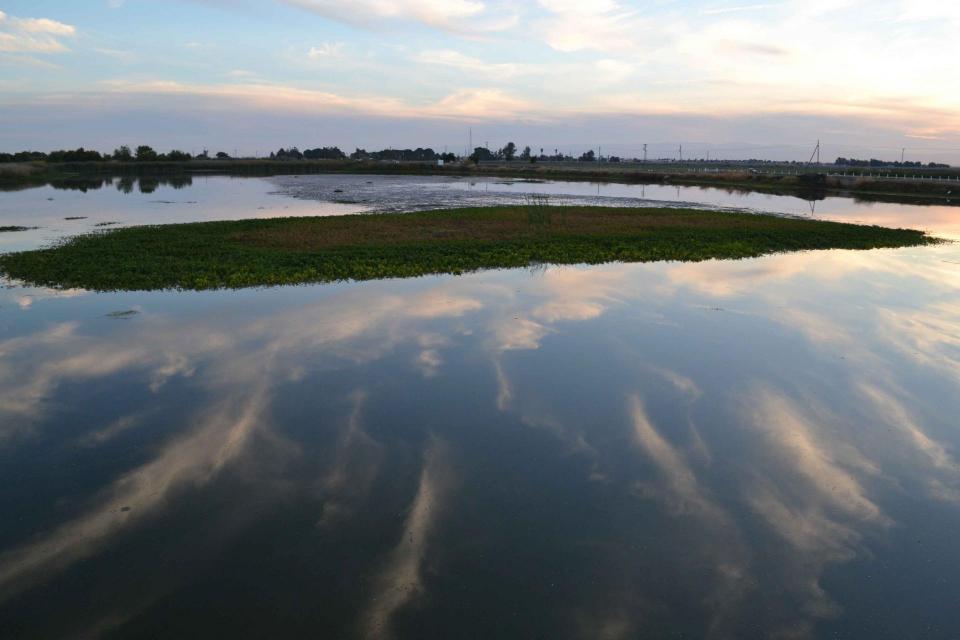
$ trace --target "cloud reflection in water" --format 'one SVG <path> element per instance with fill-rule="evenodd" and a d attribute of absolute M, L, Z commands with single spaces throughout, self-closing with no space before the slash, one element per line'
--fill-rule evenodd
<path fill-rule="evenodd" d="M 590 589 L 610 597 L 605 606 L 586 598 L 574 570 L 556 587 L 571 603 L 564 611 L 543 611 L 560 635 L 629 637 L 646 624 L 691 626 L 700 636 L 733 637 L 758 624 L 774 633 L 817 634 L 818 627 L 852 614 L 835 574 L 891 550 L 880 544 L 921 523 L 903 521 L 894 506 L 911 486 L 926 488 L 912 499 L 955 509 L 958 494 L 957 435 L 943 427 L 956 411 L 957 385 L 959 308 L 943 298 L 960 283 L 941 261 L 956 249 L 936 247 L 925 251 L 799 253 L 740 262 L 548 268 L 536 273 L 518 271 L 245 293 L 256 303 L 225 317 L 215 301 L 188 315 L 165 309 L 153 295 L 107 296 L 83 303 L 113 310 L 134 300 L 144 311 L 134 322 L 101 326 L 86 311 L 64 321 L 73 299 L 45 299 L 28 311 L 58 319 L 0 342 L 0 405 L 4 453 L 30 455 L 56 435 L 64 415 L 83 410 L 71 390 L 135 388 L 164 412 L 99 404 L 104 420 L 69 434 L 91 455 L 136 443 L 149 458 L 120 468 L 51 526 L 24 527 L 0 557 L 0 596 L 8 603 L 40 598 L 81 564 L 111 574 L 106 552 L 148 525 L 163 531 L 164 515 L 186 500 L 201 501 L 239 475 L 268 487 L 279 506 L 309 515 L 311 526 L 283 533 L 298 540 L 302 561 L 345 531 L 366 542 L 350 548 L 367 582 L 344 580 L 358 590 L 334 618 L 344 634 L 403 636 L 411 616 L 432 617 L 446 632 L 472 620 L 473 608 L 459 622 L 444 614 L 458 597 L 436 588 L 461 541 L 447 537 L 447 527 L 488 498 L 536 495 L 544 474 L 554 473 L 577 486 L 577 495 L 550 495 L 550 505 L 529 504 L 532 513 L 598 496 L 612 511 L 580 523 L 580 532 L 537 527 L 536 517 L 526 521 L 514 544 L 540 539 L 545 549 L 582 536 L 599 567 L 624 557 L 623 574 L 598 577 Z M 454 468 L 451 459 L 471 459 L 485 434 L 530 460 L 506 489 L 474 463 Z M 470 532 L 470 548 L 498 568 L 492 531 Z M 622 542 L 645 530 L 677 533 L 626 552 Z M 117 619 L 120 630 L 153 611 L 150 600 Z M 939 377 L 936 398 L 924 390 L 927 376 Z M 401 505 L 402 517 L 381 512 L 384 505 Z M 222 544 L 243 546 L 242 529 Z M 225 512 L 245 509 L 240 494 Z M 532 606 L 531 593 L 509 595 Z M 0 602 L 0 618 L 17 616 Z M 165 591 L 175 604 L 180 586 Z M 645 563 L 661 573 L 644 576 Z M 164 414 L 177 418 L 162 429 Z"/>

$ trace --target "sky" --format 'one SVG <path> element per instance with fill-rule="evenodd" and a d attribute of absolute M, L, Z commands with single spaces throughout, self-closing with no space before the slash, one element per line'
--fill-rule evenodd
<path fill-rule="evenodd" d="M 652 157 L 696 157 L 807 160 L 819 138 L 825 161 L 840 155 L 960 163 L 960 85 L 955 80 L 960 51 L 960 1 L 941 0 L 0 0 L 0 151 L 85 147 L 108 151 L 122 144 L 261 155 L 281 147 L 339 146 L 345 150 L 427 146 L 463 153 L 472 130 L 474 144 L 497 148 L 508 142 L 570 153 L 601 147 L 604 155 L 638 156 L 647 143 Z"/>

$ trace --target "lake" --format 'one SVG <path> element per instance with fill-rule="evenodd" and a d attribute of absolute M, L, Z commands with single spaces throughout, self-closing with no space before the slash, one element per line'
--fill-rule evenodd
<path fill-rule="evenodd" d="M 0 295 L 0 632 L 3 638 L 638 638 L 960 638 L 960 285 L 960 244 L 894 250 L 805 252 L 738 261 L 554 266 L 399 280 L 207 292 L 97 293 L 31 288 L 8 282 Z M 325 215 L 518 202 L 540 193 L 555 203 L 720 207 L 926 229 L 943 238 L 960 239 L 960 208 L 821 200 L 683 187 L 339 175 L 238 179 L 211 177 L 177 182 L 114 180 L 84 191 L 40 188 L 0 194 L 0 224 L 38 228 L 0 235 L 0 251 L 22 250 L 111 226 L 294 215 Z"/>

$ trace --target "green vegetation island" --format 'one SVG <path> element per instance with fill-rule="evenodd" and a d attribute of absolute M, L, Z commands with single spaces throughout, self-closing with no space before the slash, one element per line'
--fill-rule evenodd
<path fill-rule="evenodd" d="M 282 218 L 130 227 L 81 235 L 49 248 L 0 255 L 0 272 L 32 285 L 102 291 L 179 289 L 194 290 L 423 276 L 431 274 L 458 274 L 484 269 L 525 267 L 540 264 L 595 264 L 613 262 L 688 261 L 752 258 L 779 252 L 825 249 L 868 249 L 913 246 L 940 242 L 921 231 L 842 223 L 752 213 L 666 208 L 627 208 L 532 205 L 440 210 L 400 214 L 365 214 L 323 217 Z"/>

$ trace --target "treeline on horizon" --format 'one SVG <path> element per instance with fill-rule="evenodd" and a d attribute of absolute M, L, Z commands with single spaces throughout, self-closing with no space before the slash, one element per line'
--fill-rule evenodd
<path fill-rule="evenodd" d="M 319 159 L 334 160 L 347 160 L 407 161 L 434 162 L 440 160 L 447 162 L 455 162 L 458 158 L 454 153 L 439 153 L 430 148 L 402 149 L 388 149 L 377 151 L 369 151 L 358 148 L 352 153 L 348 155 L 337 147 L 325 147 L 301 151 L 296 147 L 288 149 L 281 148 L 278 152 L 271 152 L 270 159 L 281 160 L 315 160 Z"/>
<path fill-rule="evenodd" d="M 58 150 L 47 153 L 36 151 L 23 151 L 15 153 L 0 153 L 0 163 L 25 162 L 36 162 L 43 161 L 52 163 L 117 161 L 122 162 L 155 162 L 159 161 L 182 162 L 194 159 L 191 154 L 178 150 L 172 150 L 167 153 L 159 153 L 149 146 L 142 145 L 133 150 L 127 146 L 122 146 L 110 153 L 101 153 L 95 150 L 88 150 L 82 147 L 75 150 Z M 205 150 L 204 154 L 196 156 L 197 159 L 211 159 Z M 226 153 L 217 154 L 217 157 L 229 157 Z"/>
<path fill-rule="evenodd" d="M 89 150 L 81 147 L 75 150 L 60 150 L 47 153 L 38 151 L 24 151 L 13 153 L 0 152 L 0 163 L 37 162 L 62 163 L 81 162 L 184 162 L 192 160 L 227 160 L 235 159 L 223 150 L 212 155 L 207 151 L 195 156 L 181 150 L 172 150 L 166 153 L 160 153 L 145 144 L 132 149 L 128 146 L 122 146 L 110 153 L 101 153 L 95 150 Z M 430 148 L 402 149 L 389 149 L 377 151 L 367 151 L 360 148 L 348 155 L 336 146 L 301 150 L 296 147 L 282 148 L 269 154 L 269 160 L 291 161 L 296 160 L 348 160 L 407 161 L 433 162 L 441 160 L 454 163 L 458 158 L 454 153 L 438 153 Z"/>
<path fill-rule="evenodd" d="M 869 160 L 855 159 L 851 159 L 840 157 L 833 163 L 838 166 L 861 167 L 885 167 L 908 168 L 950 168 L 950 164 L 945 164 L 930 162 L 925 165 L 921 162 L 902 161 L 885 161 L 873 158 Z"/>
<path fill-rule="evenodd" d="M 192 160 L 228 160 L 235 159 L 223 150 L 212 155 L 206 150 L 196 156 L 176 149 L 162 154 L 146 144 L 134 148 L 124 145 L 109 154 L 83 148 L 47 152 L 23 151 L 12 153 L 0 152 L 0 163 L 47 162 L 52 163 L 103 162 L 186 162 Z M 358 148 L 348 155 L 337 146 L 301 150 L 297 147 L 283 148 L 269 154 L 269 159 L 278 161 L 321 160 L 341 160 L 395 162 L 455 162 L 460 159 L 455 153 L 439 153 L 431 148 L 368 150 Z M 564 154 L 555 149 L 553 154 L 547 154 L 542 147 L 537 155 L 528 145 L 521 152 L 515 143 L 510 142 L 502 148 L 494 150 L 477 146 L 467 158 L 474 163 L 519 160 L 532 163 L 543 161 L 618 162 L 640 162 L 639 158 L 622 158 L 615 155 L 598 157 L 592 149 L 578 156 Z M 833 165 L 843 167 L 931 168 L 948 169 L 951 165 L 937 162 L 886 161 L 873 158 L 868 160 L 838 157 Z M 784 162 L 758 159 L 744 160 L 707 160 L 690 158 L 688 162 L 755 164 L 780 164 L 803 165 L 808 163 L 793 161 Z M 678 162 L 671 159 L 657 159 L 652 162 Z M 235 158 L 249 160 L 254 158 Z"/>

